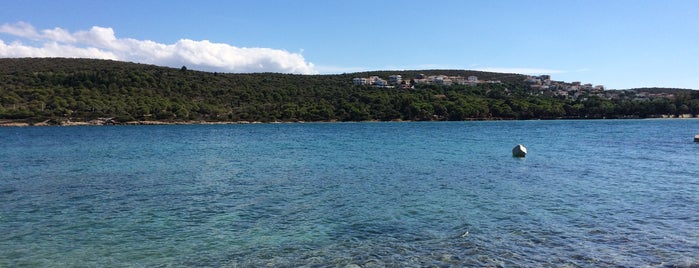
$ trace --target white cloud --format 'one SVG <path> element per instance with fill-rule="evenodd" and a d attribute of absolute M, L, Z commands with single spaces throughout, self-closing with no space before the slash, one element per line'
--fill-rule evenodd
<path fill-rule="evenodd" d="M 25 45 L 20 42 L 15 42 L 7 44 L 0 40 L 0 57 L 12 58 L 25 57 L 60 57 L 83 58 L 114 59 L 118 59 L 118 57 L 113 53 L 92 47 L 82 48 L 60 44 L 56 42 L 49 42 L 45 43 L 40 47 L 34 47 Z"/>
<path fill-rule="evenodd" d="M 128 38 L 117 38 L 113 29 L 104 27 L 94 26 L 89 30 L 85 31 L 70 32 L 61 28 L 47 29 L 38 31 L 30 24 L 23 22 L 19 22 L 12 24 L 0 24 L 0 34 L 6 34 L 20 39 L 7 44 L 0 38 L 0 57 L 70 57 L 108 59 L 128 61 L 175 67 L 186 66 L 191 69 L 226 72 L 271 72 L 313 74 L 318 73 L 312 63 L 306 61 L 300 53 L 293 53 L 283 50 L 267 48 L 242 48 L 223 43 L 214 43 L 207 40 L 198 41 L 187 39 L 181 39 L 173 44 L 163 44 L 148 40 L 139 40 Z M 39 42 L 22 43 L 27 39 Z"/>
<path fill-rule="evenodd" d="M 42 30 L 42 35 L 45 39 L 54 40 L 60 42 L 73 43 L 77 41 L 69 32 L 63 29 L 59 28 L 53 28 L 55 29 L 50 29 Z"/>
<path fill-rule="evenodd" d="M 30 24 L 23 22 L 18 22 L 14 24 L 7 24 L 0 25 L 0 33 L 5 33 L 20 37 L 29 38 L 38 38 L 39 36 L 34 27 Z"/>

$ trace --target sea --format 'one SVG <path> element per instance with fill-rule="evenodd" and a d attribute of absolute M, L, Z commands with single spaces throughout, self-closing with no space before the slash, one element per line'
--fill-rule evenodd
<path fill-rule="evenodd" d="M 699 131 L 699 119 L 662 119 L 658 120 L 591 120 L 440 122 L 284 123 L 276 124 L 40 127 L 0 127 L 0 267 L 579 267 L 699 267 L 699 143 L 692 140 Z M 511 148 L 522 143 L 529 150 L 525 158 L 513 158 Z"/>

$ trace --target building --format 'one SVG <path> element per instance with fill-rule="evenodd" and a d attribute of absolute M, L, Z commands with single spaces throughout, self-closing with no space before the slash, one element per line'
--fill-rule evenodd
<path fill-rule="evenodd" d="M 370 80 L 367 78 L 353 78 L 353 84 L 356 85 L 367 85 L 371 84 Z"/>
<path fill-rule="evenodd" d="M 388 80 L 389 84 L 396 85 L 400 84 L 403 80 L 401 75 L 390 75 L 388 78 Z"/>
<path fill-rule="evenodd" d="M 466 79 L 464 77 L 460 76 L 453 76 L 449 78 L 452 80 L 453 84 L 461 85 L 465 85 L 468 84 Z"/>
<path fill-rule="evenodd" d="M 389 85 L 388 81 L 384 80 L 380 78 L 378 78 L 373 81 L 372 85 L 378 87 L 387 87 Z"/>
<path fill-rule="evenodd" d="M 448 86 L 452 84 L 452 80 L 448 77 L 443 75 L 439 75 L 437 76 L 433 76 L 432 78 L 432 82 L 436 84 L 441 85 Z"/>
<path fill-rule="evenodd" d="M 542 83 L 542 81 L 537 77 L 532 76 L 528 76 L 525 80 L 526 83 L 532 85 L 541 85 Z"/>

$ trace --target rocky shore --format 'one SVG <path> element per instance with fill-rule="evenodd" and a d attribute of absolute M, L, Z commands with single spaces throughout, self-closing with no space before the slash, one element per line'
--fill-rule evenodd
<path fill-rule="evenodd" d="M 88 121 L 74 121 L 70 119 L 63 119 L 59 120 L 53 119 L 36 122 L 24 120 L 0 119 L 0 127 L 19 127 L 42 126 L 99 126 L 122 125 L 211 125 L 242 124 L 260 124 L 265 123 L 269 124 L 280 123 L 306 123 L 306 121 L 274 121 L 270 122 L 252 121 L 205 121 L 199 120 L 177 121 L 159 121 L 155 120 L 133 121 L 118 121 L 113 118 L 99 118 Z M 694 117 L 690 115 L 682 115 L 678 116 L 670 115 L 664 115 L 657 117 L 649 117 L 644 119 L 699 119 L 699 117 Z M 489 121 L 514 120 L 516 119 L 494 118 L 473 118 L 465 121 Z M 558 118 L 561 120 L 580 120 L 585 118 Z M 616 118 L 620 120 L 629 119 L 643 119 L 636 117 L 630 117 L 626 118 Z M 410 120 L 390 120 L 393 122 L 410 122 Z M 315 122 L 337 122 L 337 120 L 331 120 L 329 121 L 312 121 Z M 380 122 L 376 120 L 361 121 L 364 122 Z"/>
<path fill-rule="evenodd" d="M 17 127 L 40 126 L 97 126 L 120 125 L 172 125 L 213 124 L 245 124 L 262 123 L 260 122 L 238 121 L 233 122 L 227 121 L 219 121 L 215 122 L 190 120 L 191 121 L 130 121 L 122 122 L 116 121 L 112 118 L 98 118 L 98 119 L 87 121 L 73 121 L 69 119 L 65 120 L 48 120 L 37 122 L 33 122 L 14 120 L 0 119 L 0 127 Z"/>

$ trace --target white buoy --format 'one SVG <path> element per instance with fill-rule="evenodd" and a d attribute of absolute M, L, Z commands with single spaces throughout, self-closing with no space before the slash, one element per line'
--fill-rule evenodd
<path fill-rule="evenodd" d="M 513 157 L 525 157 L 527 153 L 527 151 L 526 147 L 521 144 L 519 144 L 513 148 L 512 151 Z"/>

